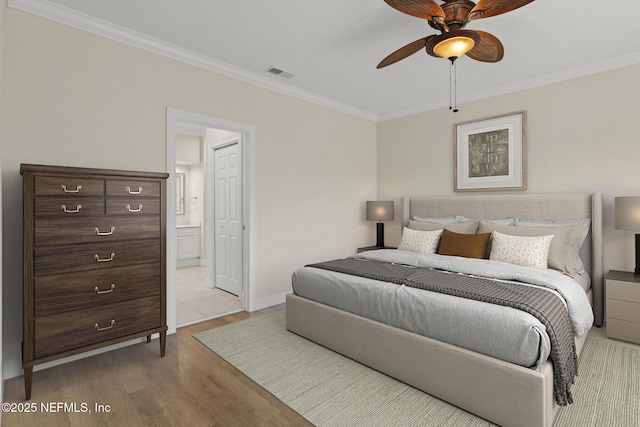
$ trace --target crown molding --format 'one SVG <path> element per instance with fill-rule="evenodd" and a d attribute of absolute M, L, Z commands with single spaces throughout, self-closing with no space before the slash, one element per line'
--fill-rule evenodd
<path fill-rule="evenodd" d="M 377 122 L 394 119 L 448 107 L 449 99 L 441 99 L 428 103 L 380 115 L 310 92 L 282 82 L 275 81 L 269 77 L 248 71 L 189 50 L 159 40 L 44 0 L 7 0 L 7 6 L 50 20 L 142 49 L 241 81 L 367 120 Z M 615 57 L 585 65 L 542 75 L 493 88 L 489 90 L 466 94 L 465 98 L 459 98 L 457 105 L 564 81 L 640 63 L 640 52 L 632 52 L 626 55 Z"/>
<path fill-rule="evenodd" d="M 379 118 L 376 114 L 287 84 L 275 81 L 265 76 L 242 69 L 206 56 L 105 21 L 65 7 L 42 0 L 7 0 L 8 6 L 46 19 L 139 48 L 251 84 L 351 115 L 370 121 L 377 122 Z"/>

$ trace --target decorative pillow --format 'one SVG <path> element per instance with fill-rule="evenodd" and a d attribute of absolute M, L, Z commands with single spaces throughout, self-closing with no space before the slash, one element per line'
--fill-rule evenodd
<path fill-rule="evenodd" d="M 437 217 L 427 217 L 416 215 L 412 216 L 412 220 L 417 221 L 424 221 L 442 224 L 453 224 L 462 222 L 465 218 L 457 215 Z"/>
<path fill-rule="evenodd" d="M 446 229 L 457 233 L 468 234 L 475 234 L 477 230 L 478 226 L 478 221 L 470 221 L 453 224 L 446 224 L 423 221 L 417 221 L 409 220 L 408 228 L 415 230 L 426 231 L 430 231 Z"/>
<path fill-rule="evenodd" d="M 557 220 L 553 221 L 517 218 L 515 225 L 517 227 L 538 227 L 542 226 L 545 227 L 572 226 L 578 224 L 582 225 L 582 231 L 574 245 L 574 269 L 576 273 L 581 273 L 585 272 L 585 268 L 580 257 L 580 251 L 585 241 L 589 231 L 592 219 L 586 218 L 563 220 Z"/>
<path fill-rule="evenodd" d="M 493 231 L 491 252 L 489 260 L 493 260 L 506 262 L 519 265 L 543 268 L 548 268 L 547 260 L 549 253 L 551 242 L 554 237 L 553 235 L 541 236 L 516 236 L 503 234 L 497 231 Z"/>
<path fill-rule="evenodd" d="M 435 253 L 443 230 L 425 231 L 413 230 L 405 227 L 402 236 L 398 249 L 401 250 L 426 253 Z"/>
<path fill-rule="evenodd" d="M 443 255 L 457 256 L 471 258 L 486 258 L 487 246 L 492 233 L 478 234 L 462 234 L 453 232 L 445 228 L 442 234 L 438 250 L 438 254 Z"/>
<path fill-rule="evenodd" d="M 497 231 L 501 233 L 516 236 L 537 236 L 554 235 L 548 255 L 548 268 L 556 269 L 572 277 L 575 275 L 574 266 L 574 245 L 580 234 L 582 229 L 582 225 L 569 226 L 565 227 L 521 227 L 503 226 L 480 220 L 478 233 L 483 233 Z M 493 250 L 493 245 L 490 249 Z"/>

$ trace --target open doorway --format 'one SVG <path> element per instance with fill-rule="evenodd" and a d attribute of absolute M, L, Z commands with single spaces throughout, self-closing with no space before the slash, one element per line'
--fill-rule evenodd
<path fill-rule="evenodd" d="M 223 130 L 190 126 L 178 123 L 176 138 L 176 256 L 176 322 L 179 327 L 240 311 L 244 308 L 240 298 L 242 291 L 242 195 L 241 134 Z"/>
<path fill-rule="evenodd" d="M 250 312 L 252 307 L 251 280 L 251 251 L 252 221 L 251 210 L 253 198 L 251 192 L 254 175 L 250 156 L 255 139 L 255 129 L 251 126 L 168 108 L 167 113 L 167 170 L 172 172 L 167 185 L 167 313 L 170 333 L 175 328 L 244 309 Z M 226 279 L 237 285 L 229 289 Z"/>

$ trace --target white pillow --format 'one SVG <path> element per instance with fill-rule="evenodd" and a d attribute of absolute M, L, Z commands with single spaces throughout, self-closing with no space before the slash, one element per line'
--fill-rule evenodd
<path fill-rule="evenodd" d="M 585 268 L 580 257 L 580 251 L 585 241 L 591 225 L 591 219 L 587 218 L 564 220 L 558 220 L 554 221 L 546 220 L 538 220 L 532 219 L 518 218 L 514 226 L 521 227 L 531 227 L 570 226 L 578 224 L 582 225 L 582 231 L 576 241 L 573 248 L 574 260 L 574 269 L 576 273 L 580 274 L 584 272 Z"/>
<path fill-rule="evenodd" d="M 492 245 L 489 259 L 493 260 L 506 262 L 518 265 L 542 268 L 547 268 L 547 261 L 550 245 L 554 235 L 542 236 L 515 236 L 503 234 L 493 230 L 492 237 Z"/>
<path fill-rule="evenodd" d="M 461 216 L 453 216 L 431 217 L 426 217 L 418 215 L 414 215 L 411 220 L 418 221 L 424 221 L 436 223 L 441 224 L 453 224 L 461 222 L 463 217 Z"/>
<path fill-rule="evenodd" d="M 481 220 L 484 221 L 500 225 L 509 226 L 514 226 L 516 223 L 518 219 L 517 217 L 504 217 L 506 218 L 492 219 L 485 219 Z M 463 216 L 461 217 L 463 221 L 474 220 L 474 219 Z M 478 221 L 477 218 L 476 221 Z"/>
<path fill-rule="evenodd" d="M 478 227 L 478 221 L 468 221 L 459 223 L 449 224 L 437 223 L 426 221 L 420 221 L 410 220 L 408 226 L 411 230 L 428 231 L 447 229 L 456 233 L 465 234 L 476 234 Z"/>
<path fill-rule="evenodd" d="M 425 231 L 414 230 L 404 227 L 401 241 L 398 247 L 399 250 L 427 253 L 435 253 L 443 230 Z"/>
<path fill-rule="evenodd" d="M 554 235 L 550 247 L 547 262 L 549 268 L 558 270 L 572 277 L 575 273 L 574 268 L 574 244 L 578 237 L 581 231 L 581 225 L 561 227 L 557 226 L 553 227 L 519 227 L 503 226 L 480 220 L 478 233 L 483 233 L 495 231 L 508 235 L 519 236 L 541 236 Z"/>

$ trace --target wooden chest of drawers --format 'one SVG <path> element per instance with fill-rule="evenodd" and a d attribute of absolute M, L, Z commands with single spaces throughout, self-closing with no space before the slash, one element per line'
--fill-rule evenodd
<path fill-rule="evenodd" d="M 26 399 L 30 400 L 33 368 L 38 364 L 124 341 L 146 336 L 149 343 L 152 334 L 159 333 L 160 353 L 164 357 L 166 341 L 166 254 L 165 181 L 169 174 L 23 164 L 24 244 L 23 363 Z"/>

